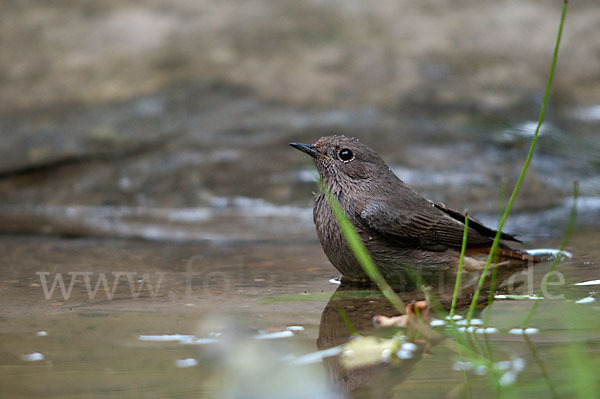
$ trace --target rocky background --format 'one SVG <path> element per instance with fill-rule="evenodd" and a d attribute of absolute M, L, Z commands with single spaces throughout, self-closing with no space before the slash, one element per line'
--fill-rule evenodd
<path fill-rule="evenodd" d="M 310 228 L 310 196 L 315 188 L 301 156 L 287 147 L 287 141 L 313 141 L 323 134 L 340 133 L 356 136 L 379 151 L 403 179 L 430 197 L 461 209 L 467 207 L 495 218 L 502 185 L 511 189 L 526 154 L 546 83 L 562 2 L 538 0 L 488 2 L 474 1 L 382 1 L 371 3 L 355 0 L 156 1 L 152 0 L 52 1 L 3 0 L 0 10 L 0 231 L 138 237 L 161 239 L 211 238 L 215 239 L 248 238 L 306 233 Z M 516 207 L 524 221 L 513 227 L 527 231 L 538 216 L 527 218 L 528 212 L 545 212 L 544 221 L 563 214 L 574 180 L 580 180 L 586 221 L 594 225 L 600 218 L 600 144 L 600 8 L 595 0 L 571 2 L 551 102 L 534 163 Z"/>

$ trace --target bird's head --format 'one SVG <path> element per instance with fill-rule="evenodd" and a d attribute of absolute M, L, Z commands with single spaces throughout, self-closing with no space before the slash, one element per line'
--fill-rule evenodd
<path fill-rule="evenodd" d="M 377 181 L 390 171 L 385 163 L 373 150 L 356 139 L 343 136 L 334 135 L 322 137 L 313 144 L 290 143 L 291 146 L 311 156 L 322 178 L 331 190 L 335 184 L 342 187 L 365 188 L 369 186 L 371 182 Z"/>

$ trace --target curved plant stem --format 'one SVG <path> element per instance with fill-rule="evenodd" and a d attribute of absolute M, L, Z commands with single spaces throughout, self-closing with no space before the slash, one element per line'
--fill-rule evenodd
<path fill-rule="evenodd" d="M 502 230 L 521 186 L 530 163 L 536 146 L 541 126 L 544 118 L 557 60 L 559 47 L 562 35 L 567 8 L 567 1 L 564 0 L 555 47 L 544 97 L 539 116 L 537 125 L 528 154 L 516 184 L 509 199 L 507 206 L 501 219 L 499 224 L 497 233 L 492 244 L 489 254 L 476 290 L 473 297 L 467 316 L 467 321 L 471 320 L 477 304 L 481 289 L 483 286 L 487 273 L 495 252 L 499 244 Z"/>
<path fill-rule="evenodd" d="M 464 256 L 466 249 L 467 238 L 468 230 L 468 221 L 469 221 L 467 212 L 465 212 L 465 220 L 464 227 L 463 238 L 460 255 L 458 268 L 455 285 L 450 312 L 449 315 L 451 321 L 454 314 L 458 293 L 460 289 L 460 283 L 464 260 Z"/>
<path fill-rule="evenodd" d="M 338 199 L 332 194 L 321 180 L 319 180 L 319 185 L 333 211 L 339 226 L 349 247 L 367 275 L 378 287 L 386 298 L 396 309 L 401 314 L 405 313 L 405 305 L 398 295 L 396 294 L 380 272 L 372 258 L 370 256 L 363 242 L 350 221 L 339 203 Z"/>

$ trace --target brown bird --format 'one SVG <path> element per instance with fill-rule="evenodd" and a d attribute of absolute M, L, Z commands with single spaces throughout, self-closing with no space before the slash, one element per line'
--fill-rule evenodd
<path fill-rule="evenodd" d="M 290 143 L 291 146 L 311 156 L 326 186 L 339 201 L 384 277 L 390 281 L 406 279 L 407 273 L 415 271 L 422 276 L 444 271 L 456 272 L 464 231 L 464 215 L 441 204 L 427 200 L 400 180 L 373 150 L 356 139 L 340 136 L 321 137 L 315 144 Z M 332 210 L 323 193 L 318 193 L 313 210 L 313 217 L 319 239 L 327 257 L 345 278 L 353 280 L 368 280 L 367 276 L 346 243 Z M 467 271 L 481 270 L 489 253 L 496 231 L 487 227 L 470 216 L 464 267 Z M 502 260 L 510 260 L 504 264 L 540 260 L 536 257 L 502 243 L 497 253 Z M 512 235 L 502 232 L 501 239 L 508 241 L 521 242 Z"/>

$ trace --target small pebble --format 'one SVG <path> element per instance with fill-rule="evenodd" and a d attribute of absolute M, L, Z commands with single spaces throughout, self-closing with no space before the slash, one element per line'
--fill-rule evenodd
<path fill-rule="evenodd" d="M 391 351 L 389 348 L 382 350 L 382 360 L 385 362 L 389 362 L 391 358 Z"/>
<path fill-rule="evenodd" d="M 494 368 L 498 370 L 507 370 L 511 368 L 512 366 L 512 362 L 510 361 L 499 361 L 501 362 L 497 362 L 494 364 Z"/>
<path fill-rule="evenodd" d="M 590 297 L 586 297 L 579 300 L 575 301 L 575 303 L 580 304 L 585 304 L 595 302 L 596 299 L 594 297 L 588 296 Z"/>
<path fill-rule="evenodd" d="M 498 331 L 498 329 L 494 327 L 488 327 L 486 328 L 477 328 L 475 332 L 478 334 L 490 334 L 497 333 Z"/>
<path fill-rule="evenodd" d="M 525 367 L 525 361 L 521 358 L 517 358 L 513 360 L 513 369 L 518 372 L 522 371 Z"/>
<path fill-rule="evenodd" d="M 210 344 L 219 342 L 219 340 L 215 338 L 194 338 L 190 339 L 184 339 L 180 340 L 180 343 L 186 345 L 197 345 Z"/>
<path fill-rule="evenodd" d="M 499 384 L 502 386 L 512 385 L 516 380 L 516 372 L 512 370 L 510 370 L 505 373 L 502 376 L 499 380 Z"/>
<path fill-rule="evenodd" d="M 454 370 L 459 371 L 466 371 L 471 370 L 473 369 L 473 365 L 471 362 L 465 361 L 458 361 L 454 363 L 453 368 Z"/>
<path fill-rule="evenodd" d="M 338 354 L 342 353 L 342 347 L 339 346 L 331 348 L 320 351 L 309 353 L 296 358 L 291 362 L 297 364 L 310 364 L 320 362 L 325 358 L 338 355 Z M 351 350 L 347 350 L 344 354 L 349 355 L 347 352 Z"/>
<path fill-rule="evenodd" d="M 560 255 L 568 259 L 572 258 L 572 253 L 568 251 L 560 251 L 559 249 L 547 248 L 542 248 L 538 249 L 530 249 L 526 251 L 528 253 L 532 255 L 547 256 L 553 259 L 557 258 Z"/>
<path fill-rule="evenodd" d="M 256 339 L 264 340 L 285 338 L 294 336 L 294 332 L 289 330 L 284 330 L 286 331 L 281 331 L 269 333 L 261 334 L 254 337 Z"/>
<path fill-rule="evenodd" d="M 411 342 L 403 342 L 401 346 L 401 350 L 407 350 L 413 352 L 417 350 L 417 345 Z"/>
<path fill-rule="evenodd" d="M 530 327 L 525 329 L 519 328 L 514 328 L 510 330 L 509 329 L 509 334 L 517 335 L 526 334 L 535 334 L 539 332 L 539 329 Z"/>
<path fill-rule="evenodd" d="M 600 280 L 588 280 L 590 281 L 586 281 L 574 284 L 577 286 L 581 286 L 596 285 L 600 285 Z"/>
<path fill-rule="evenodd" d="M 35 361 L 39 361 L 44 360 L 44 355 L 40 353 L 36 352 L 28 354 L 24 354 L 21 356 L 22 360 L 27 361 L 31 361 L 31 362 Z"/>
<path fill-rule="evenodd" d="M 140 335 L 138 339 L 142 341 L 163 342 L 173 342 L 192 339 L 197 338 L 193 335 L 171 334 L 165 334 L 161 335 Z"/>
<path fill-rule="evenodd" d="M 176 360 L 176 367 L 181 368 L 186 368 L 193 367 L 198 365 L 198 361 L 196 359 L 192 358 L 187 358 L 185 359 L 180 359 Z"/>

